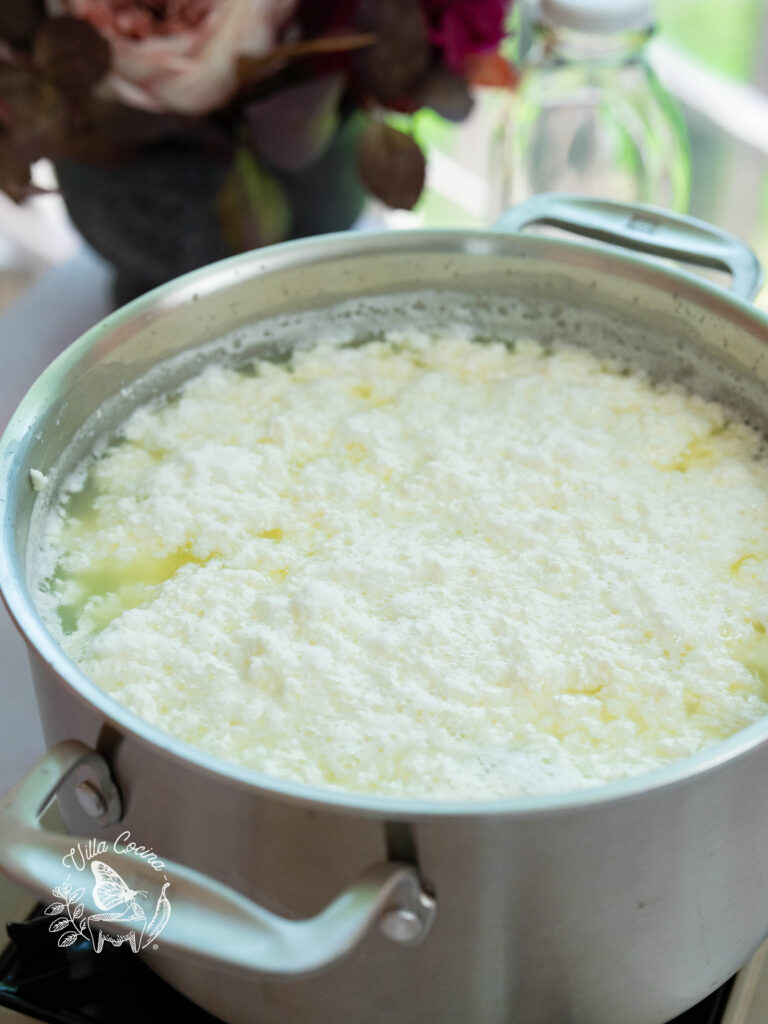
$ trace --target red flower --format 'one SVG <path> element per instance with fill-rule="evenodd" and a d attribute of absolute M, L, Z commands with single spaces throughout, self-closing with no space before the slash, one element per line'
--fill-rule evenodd
<path fill-rule="evenodd" d="M 465 68 L 465 59 L 470 55 L 495 50 L 504 35 L 505 16 L 510 5 L 509 0 L 422 0 L 428 24 L 429 38 L 432 44 L 443 50 L 445 62 L 448 68 L 457 75 L 463 75 Z"/>

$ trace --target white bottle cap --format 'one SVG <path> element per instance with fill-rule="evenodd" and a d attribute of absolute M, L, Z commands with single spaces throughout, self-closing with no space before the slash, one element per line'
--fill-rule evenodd
<path fill-rule="evenodd" d="M 654 0 L 540 0 L 539 13 L 543 20 L 550 24 L 586 33 L 606 33 L 647 29 L 653 24 Z"/>

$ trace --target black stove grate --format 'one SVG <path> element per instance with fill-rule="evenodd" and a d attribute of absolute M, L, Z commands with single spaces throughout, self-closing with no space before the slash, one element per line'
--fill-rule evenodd
<path fill-rule="evenodd" d="M 188 1024 L 220 1024 L 218 1020 L 191 1003 L 149 970 L 127 946 L 115 947 L 107 944 L 98 955 L 87 940 L 79 940 L 67 948 L 59 948 L 48 930 L 52 919 L 43 916 L 40 904 L 25 922 L 7 925 L 10 942 L 0 958 L 0 1004 L 36 1019 L 58 1024 L 130 1024 L 145 1020 L 181 1020 Z"/>
<path fill-rule="evenodd" d="M 89 942 L 83 940 L 63 949 L 50 939 L 50 918 L 43 916 L 40 904 L 26 921 L 6 926 L 11 942 L 0 957 L 0 1004 L 36 1019 L 57 1024 L 135 1024 L 137 1020 L 182 1020 L 187 1024 L 222 1024 L 218 1020 L 197 1007 L 156 976 L 125 946 L 106 946 L 97 955 Z M 721 1024 L 732 982 L 723 987 L 669 1024 Z"/>

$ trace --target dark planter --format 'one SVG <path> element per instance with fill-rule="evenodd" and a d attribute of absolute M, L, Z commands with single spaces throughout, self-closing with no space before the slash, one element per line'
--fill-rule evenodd
<path fill-rule="evenodd" d="M 215 196 L 229 168 L 228 163 L 188 144 L 170 142 L 147 147 L 131 160 L 111 167 L 60 159 L 56 165 L 60 188 L 72 220 L 86 241 L 115 267 L 115 304 L 121 304 L 158 285 L 233 253 L 221 236 L 215 213 Z M 357 145 L 364 121 L 360 115 L 347 118 L 320 160 L 298 172 L 275 172 L 288 195 L 292 216 L 291 239 L 350 228 L 362 209 L 366 194 L 356 174 Z"/>

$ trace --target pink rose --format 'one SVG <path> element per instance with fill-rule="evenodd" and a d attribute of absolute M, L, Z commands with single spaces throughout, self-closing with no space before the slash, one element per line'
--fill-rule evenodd
<path fill-rule="evenodd" d="M 112 49 L 112 69 L 98 90 L 102 96 L 150 111 L 189 114 L 205 114 L 223 105 L 237 88 L 236 71 L 238 57 L 263 57 L 275 47 L 279 32 L 294 12 L 298 0 L 46 0 L 47 12 L 54 16 L 69 15 L 88 21 L 110 42 Z"/>

